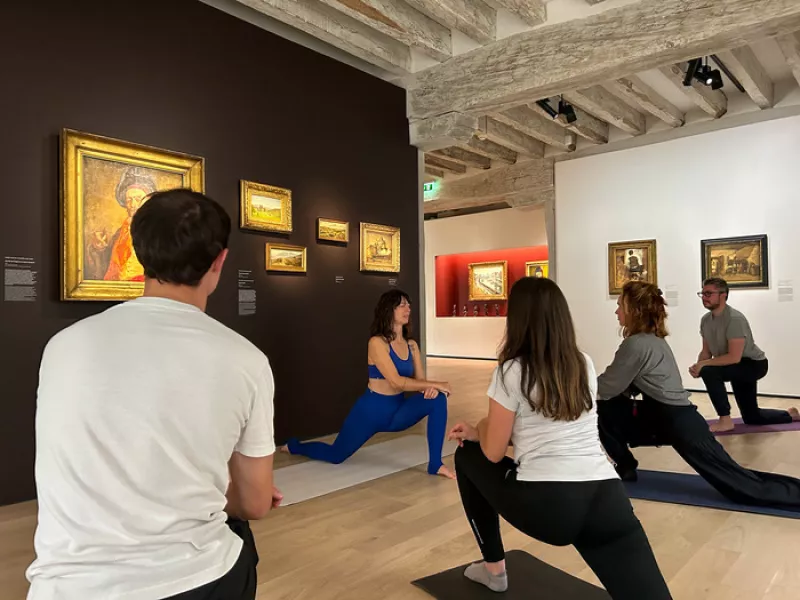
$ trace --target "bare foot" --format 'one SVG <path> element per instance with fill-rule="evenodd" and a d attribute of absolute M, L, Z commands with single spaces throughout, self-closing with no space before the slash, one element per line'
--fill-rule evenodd
<path fill-rule="evenodd" d="M 284 445 L 279 447 L 279 451 L 283 453 L 290 454 L 291 454 L 288 448 L 288 445 Z"/>
<path fill-rule="evenodd" d="M 734 424 L 732 418 L 729 416 L 724 416 L 719 419 L 716 423 L 712 423 L 709 428 L 711 432 L 723 432 L 730 431 L 734 429 Z M 797 415 L 800 417 L 800 414 Z"/>
<path fill-rule="evenodd" d="M 440 476 L 453 480 L 456 480 L 456 477 L 446 466 L 442 465 L 437 472 L 437 475 Z"/>
<path fill-rule="evenodd" d="M 793 421 L 800 421 L 800 411 L 795 407 L 790 407 L 787 412 L 791 415 Z"/>

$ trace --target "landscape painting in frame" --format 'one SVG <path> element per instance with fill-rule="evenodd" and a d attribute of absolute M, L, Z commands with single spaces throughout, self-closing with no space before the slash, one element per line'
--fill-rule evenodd
<path fill-rule="evenodd" d="M 242 180 L 240 192 L 240 228 L 245 229 L 271 232 L 292 233 L 292 202 L 290 190 L 269 185 Z"/>
<path fill-rule="evenodd" d="M 142 295 L 144 287 L 144 271 L 135 254 L 130 230 L 133 217 L 153 192 L 185 187 L 201 193 L 204 189 L 204 160 L 199 157 L 72 130 L 63 129 L 61 143 L 61 235 L 62 239 L 61 300 L 125 301 Z"/>
<path fill-rule="evenodd" d="M 640 281 L 657 284 L 657 267 L 656 240 L 640 240 L 634 241 L 610 243 L 608 247 L 608 286 L 610 295 L 617 295 L 622 293 L 623 286 L 629 281 Z"/>
<path fill-rule="evenodd" d="M 266 243 L 266 270 L 271 271 L 277 271 L 303 273 L 307 272 L 306 257 L 306 247 L 283 244 Z"/>
<path fill-rule="evenodd" d="M 400 269 L 400 229 L 396 227 L 366 223 L 360 223 L 360 239 L 361 271 L 369 271 L 399 273 Z"/>
<path fill-rule="evenodd" d="M 719 277 L 725 279 L 731 288 L 769 288 L 768 244 L 767 235 L 756 235 L 751 236 L 701 240 L 702 260 L 702 278 Z"/>
<path fill-rule="evenodd" d="M 318 239 L 321 240 L 336 242 L 345 244 L 349 242 L 349 224 L 348 222 L 331 219 L 319 218 L 317 223 L 318 233 Z"/>
<path fill-rule="evenodd" d="M 508 296 L 507 267 L 507 261 L 494 261 L 492 262 L 472 263 L 468 265 L 468 296 L 470 301 L 506 300 Z"/>
<path fill-rule="evenodd" d="M 548 278 L 549 274 L 549 266 L 548 261 L 531 261 L 526 263 L 526 276 L 531 277 Z"/>

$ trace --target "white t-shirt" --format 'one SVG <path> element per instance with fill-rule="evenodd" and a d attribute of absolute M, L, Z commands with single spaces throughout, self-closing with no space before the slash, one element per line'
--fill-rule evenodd
<path fill-rule="evenodd" d="M 597 378 L 592 360 L 585 354 L 590 391 L 593 402 L 592 410 L 583 413 L 576 421 L 558 421 L 545 417 L 539 412 L 534 412 L 522 390 L 522 369 L 518 360 L 511 361 L 503 367 L 504 375 L 501 382 L 501 366 L 495 369 L 487 395 L 515 414 L 511 440 L 514 448 L 514 460 L 518 464 L 517 477 L 518 481 L 593 481 L 619 478 L 606 456 L 599 438 L 596 404 Z M 533 394 L 538 393 L 534 387 Z"/>
<path fill-rule="evenodd" d="M 238 560 L 243 541 L 227 527 L 224 510 L 229 476 L 227 464 L 234 450 L 253 458 L 275 453 L 273 430 L 273 377 L 267 357 L 248 341 L 191 305 L 158 298 L 141 298 L 117 306 L 65 329 L 48 342 L 41 364 L 36 423 L 36 476 L 39 505 L 39 522 L 35 537 L 36 559 L 26 572 L 31 584 L 28 600 L 156 600 L 194 589 L 224 576 Z"/>

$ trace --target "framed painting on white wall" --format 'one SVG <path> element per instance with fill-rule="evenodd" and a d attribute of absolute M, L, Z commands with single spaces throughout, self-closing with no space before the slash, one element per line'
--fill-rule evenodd
<path fill-rule="evenodd" d="M 769 273 L 767 235 L 761 235 L 701 240 L 702 264 L 702 277 L 704 281 L 711 277 L 719 277 L 725 279 L 730 288 L 769 288 Z"/>
<path fill-rule="evenodd" d="M 608 286 L 610 295 L 620 295 L 623 287 L 628 281 L 642 281 L 657 285 L 657 266 L 656 239 L 608 243 Z"/>

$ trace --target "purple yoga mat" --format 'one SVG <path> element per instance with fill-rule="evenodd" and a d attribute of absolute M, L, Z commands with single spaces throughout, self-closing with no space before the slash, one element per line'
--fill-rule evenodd
<path fill-rule="evenodd" d="M 794 421 L 790 423 L 783 424 L 763 425 L 750 425 L 744 424 L 741 418 L 734 418 L 734 429 L 726 432 L 715 432 L 714 436 L 734 435 L 738 434 L 775 432 L 796 431 L 800 431 L 800 421 Z M 717 420 L 707 420 L 709 425 L 717 422 Z"/>

